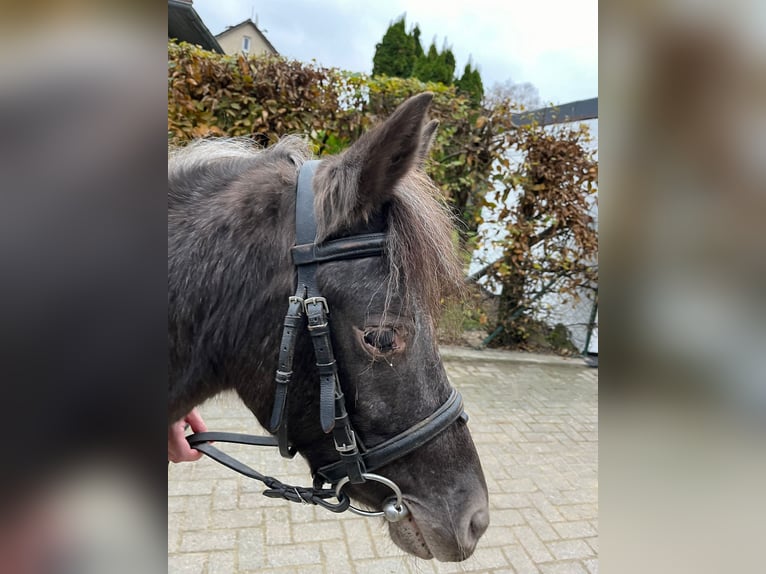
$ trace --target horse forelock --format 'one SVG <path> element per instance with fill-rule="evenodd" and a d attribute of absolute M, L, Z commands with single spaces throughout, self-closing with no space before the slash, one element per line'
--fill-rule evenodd
<path fill-rule="evenodd" d="M 389 265 L 389 275 L 386 291 L 385 316 L 395 296 L 405 304 L 418 301 L 435 319 L 444 300 L 461 295 L 464 285 L 462 268 L 453 243 L 455 220 L 445 203 L 442 193 L 420 166 L 413 166 L 395 186 L 387 192 L 385 199 L 380 199 L 387 207 L 387 239 L 386 252 Z M 364 195 L 370 190 L 360 188 L 358 165 L 344 163 L 340 157 L 329 160 L 328 168 L 318 175 L 317 196 L 315 201 L 319 239 L 361 230 L 370 226 L 374 227 L 375 211 L 381 212 L 382 206 Z"/>

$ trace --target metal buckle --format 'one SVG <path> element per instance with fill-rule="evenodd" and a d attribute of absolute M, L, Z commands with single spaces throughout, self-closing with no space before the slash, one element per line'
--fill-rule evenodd
<path fill-rule="evenodd" d="M 296 296 L 290 296 L 289 299 L 289 304 L 293 304 L 295 303 L 299 304 L 299 305 L 304 312 L 305 312 L 305 302 L 303 298 Z"/>
<path fill-rule="evenodd" d="M 348 429 L 348 436 L 350 439 L 350 444 L 339 445 L 337 441 L 334 436 L 334 441 L 335 447 L 337 452 L 341 453 L 345 453 L 352 452 L 358 449 L 354 431 L 352 429 Z"/>
<path fill-rule="evenodd" d="M 323 307 L 326 314 L 329 314 L 329 307 L 326 298 L 322 297 L 311 297 L 304 300 L 303 301 L 304 308 L 308 314 L 308 305 L 320 305 Z"/>

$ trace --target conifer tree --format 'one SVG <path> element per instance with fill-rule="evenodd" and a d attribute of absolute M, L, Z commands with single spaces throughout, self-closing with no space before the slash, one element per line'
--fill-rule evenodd
<path fill-rule="evenodd" d="M 373 76 L 384 75 L 405 78 L 411 77 L 418 54 L 417 48 L 419 47 L 422 54 L 422 46 L 416 45 L 415 36 L 407 33 L 405 27 L 405 16 L 401 17 L 390 25 L 383 37 L 382 41 L 376 45 L 376 49 L 373 59 Z M 420 33 L 416 27 L 418 38 Z"/>
<path fill-rule="evenodd" d="M 473 68 L 470 59 L 464 69 L 463 75 L 461 77 L 456 83 L 458 91 L 468 95 L 471 100 L 475 105 L 479 105 L 481 103 L 484 94 L 483 83 L 478 69 Z"/>

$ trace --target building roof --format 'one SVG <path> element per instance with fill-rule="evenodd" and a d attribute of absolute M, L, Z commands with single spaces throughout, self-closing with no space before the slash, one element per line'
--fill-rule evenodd
<path fill-rule="evenodd" d="M 593 119 L 598 119 L 598 98 L 592 98 L 590 99 L 577 101 L 550 107 L 524 112 L 512 114 L 512 123 L 516 126 L 522 126 L 536 123 L 541 126 Z"/>
<path fill-rule="evenodd" d="M 198 45 L 204 49 L 224 54 L 223 50 L 216 39 L 208 29 L 194 9 L 190 0 L 168 0 L 168 37 Z"/>
<path fill-rule="evenodd" d="M 265 43 L 274 54 L 278 54 L 278 52 L 263 33 L 253 21 L 249 17 L 247 19 L 237 24 L 232 26 L 228 26 L 224 31 L 216 35 L 215 38 L 219 38 L 232 32 L 239 28 L 244 26 L 248 24 L 252 25 L 253 27 Z"/>

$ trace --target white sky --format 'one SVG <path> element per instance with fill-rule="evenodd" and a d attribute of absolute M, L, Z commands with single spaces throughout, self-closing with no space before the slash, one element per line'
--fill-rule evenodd
<path fill-rule="evenodd" d="M 396 0 L 374 1 L 352 0 L 194 0 L 194 7 L 213 35 L 256 14 L 259 27 L 282 56 L 305 61 L 315 60 L 323 65 L 359 72 L 371 72 L 374 50 L 392 20 L 405 12 L 408 29 L 416 23 L 420 25 L 422 42 L 426 51 L 434 35 L 439 49 L 446 38 L 457 60 L 456 71 L 460 74 L 470 55 L 481 71 L 485 89 L 511 78 L 514 83 L 529 82 L 537 86 L 542 102 L 557 104 L 598 96 L 598 25 L 597 0 Z"/>

